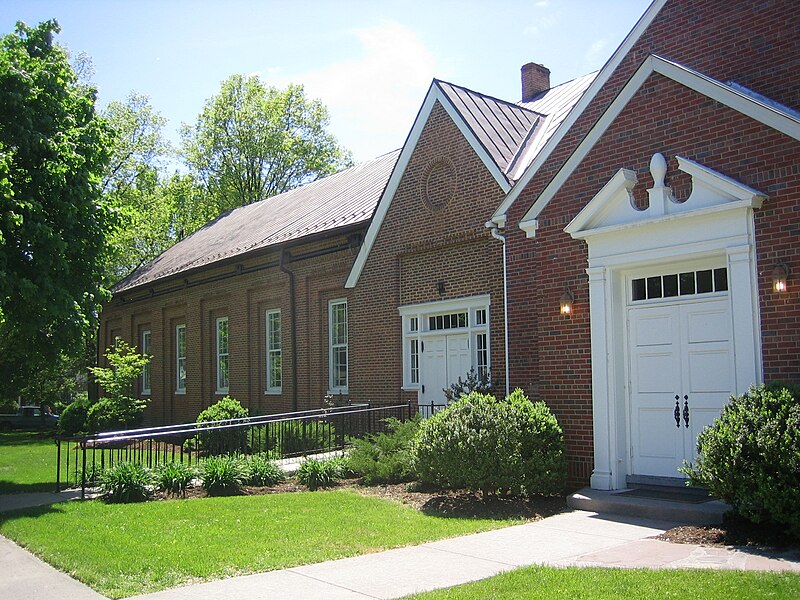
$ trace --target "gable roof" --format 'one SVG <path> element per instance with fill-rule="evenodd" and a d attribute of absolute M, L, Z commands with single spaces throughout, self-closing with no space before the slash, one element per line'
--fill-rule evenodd
<path fill-rule="evenodd" d="M 273 197 L 225 212 L 116 284 L 112 290 L 116 293 L 171 277 L 192 269 L 209 265 L 244 254 L 369 221 L 400 153 L 396 150 L 374 159 Z"/>
<path fill-rule="evenodd" d="M 443 107 L 503 191 L 509 192 L 516 173 L 521 173 L 526 161 L 532 160 L 594 79 L 593 73 L 544 91 L 526 103 L 514 104 L 446 82 L 434 79 L 403 147 L 394 170 L 381 198 L 345 286 L 350 289 L 356 285 L 412 154 L 434 107 L 438 103 Z"/>
<path fill-rule="evenodd" d="M 723 83 L 687 67 L 651 54 L 639 67 L 548 184 L 518 224 L 530 238 L 535 235 L 538 216 L 638 90 L 654 72 L 662 75 L 791 137 L 800 141 L 800 115 L 795 111 L 737 84 Z"/>
<path fill-rule="evenodd" d="M 668 0 L 654 0 L 614 53 L 597 74 L 583 94 L 570 108 L 568 112 L 535 155 L 522 167 L 521 171 L 515 179 L 515 184 L 495 211 L 489 223 L 505 226 L 507 212 L 538 170 L 542 166 L 583 112 L 599 92 L 634 45 L 649 26 Z"/>

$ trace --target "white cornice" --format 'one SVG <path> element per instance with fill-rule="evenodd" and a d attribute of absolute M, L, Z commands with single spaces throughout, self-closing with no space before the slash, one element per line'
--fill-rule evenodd
<path fill-rule="evenodd" d="M 650 55 L 629 80 L 603 114 L 548 184 L 520 222 L 520 226 L 531 238 L 535 228 L 535 221 L 553 197 L 591 150 L 603 134 L 653 72 L 660 74 L 795 139 L 800 140 L 800 120 L 790 112 L 784 111 L 777 105 L 769 104 L 691 69 L 655 55 Z"/>
<path fill-rule="evenodd" d="M 491 220 L 499 223 L 501 218 L 505 223 L 508 210 L 536 173 L 597 94 L 602 88 L 625 57 L 644 32 L 648 28 L 667 0 L 654 0 L 614 53 L 605 64 L 589 87 L 539 153 L 518 179 L 509 193 L 493 214 Z"/>

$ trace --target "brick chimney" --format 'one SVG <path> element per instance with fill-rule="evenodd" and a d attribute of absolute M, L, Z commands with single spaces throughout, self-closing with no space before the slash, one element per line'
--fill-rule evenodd
<path fill-rule="evenodd" d="M 550 89 L 550 71 L 542 65 L 532 62 L 521 66 L 522 102 L 527 102 L 540 93 Z"/>

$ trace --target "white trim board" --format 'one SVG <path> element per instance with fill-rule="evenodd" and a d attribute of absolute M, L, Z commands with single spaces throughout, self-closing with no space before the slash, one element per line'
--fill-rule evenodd
<path fill-rule="evenodd" d="M 602 88 L 637 41 L 650 25 L 667 0 L 654 0 L 627 36 L 605 64 L 589 87 L 539 153 L 530 165 L 526 168 L 509 193 L 493 214 L 490 220 L 501 227 L 505 226 L 508 211 L 517 198 L 568 132 L 584 111 Z"/>
<path fill-rule="evenodd" d="M 350 289 L 356 286 L 367 259 L 390 207 L 406 169 L 436 102 L 442 106 L 505 194 L 512 188 L 507 177 L 494 161 L 439 85 L 438 80 L 434 80 L 430 87 L 409 134 L 385 189 L 381 197 L 361 247 L 344 287 Z"/>
<path fill-rule="evenodd" d="M 785 111 L 777 104 L 767 103 L 691 69 L 655 55 L 650 55 L 637 70 L 582 141 L 549 183 L 519 223 L 519 227 L 526 232 L 527 237 L 534 237 L 538 225 L 537 218 L 554 196 L 645 82 L 654 73 L 658 73 L 697 92 L 795 139 L 800 141 L 800 120 L 789 111 Z"/>

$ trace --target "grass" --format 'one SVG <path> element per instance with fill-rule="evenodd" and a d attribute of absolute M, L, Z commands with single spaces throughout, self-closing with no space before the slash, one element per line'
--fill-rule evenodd
<path fill-rule="evenodd" d="M 98 501 L 68 503 L 0 515 L 0 532 L 55 566 L 109 597 L 116 598 L 145 593 L 197 581 L 265 571 L 330 560 L 497 528 L 519 521 L 432 517 L 395 502 L 362 496 L 352 491 L 302 492 L 255 496 L 241 496 L 112 505 Z"/>
<path fill-rule="evenodd" d="M 624 570 L 620 569 L 527 567 L 476 582 L 436 591 L 408 596 L 404 600 L 526 600 L 558 598 L 606 598 L 640 600 L 644 598 L 676 598 L 714 600 L 730 600 L 736 598 L 759 599 L 800 598 L 800 574 L 709 570 Z"/>
<path fill-rule="evenodd" d="M 56 460 L 56 447 L 52 439 L 41 433 L 17 432 L 0 433 L 0 494 L 7 494 L 29 492 L 55 491 Z"/>

